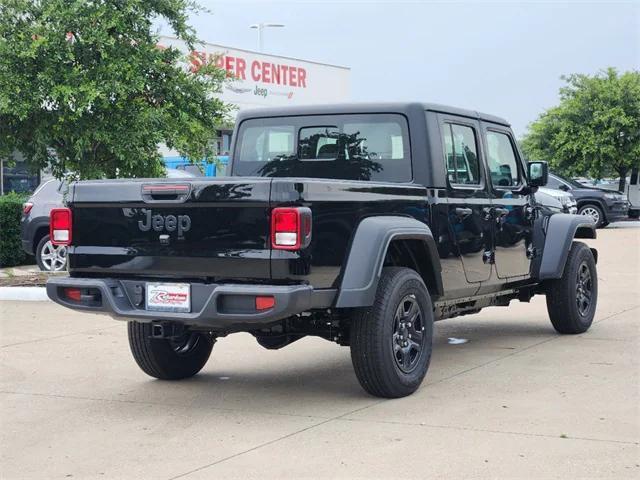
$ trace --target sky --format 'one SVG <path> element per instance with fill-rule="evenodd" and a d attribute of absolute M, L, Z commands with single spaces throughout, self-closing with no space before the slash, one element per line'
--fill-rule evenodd
<path fill-rule="evenodd" d="M 523 135 L 529 123 L 545 110 L 558 102 L 558 91 L 562 84 L 561 75 L 573 73 L 593 74 L 611 65 L 621 71 L 640 70 L 640 1 L 533 1 L 523 2 L 439 1 L 288 1 L 198 0 L 209 11 L 192 15 L 191 22 L 201 40 L 231 47 L 258 50 L 257 31 L 249 29 L 249 25 L 260 22 L 283 23 L 286 27 L 264 30 L 264 52 L 351 67 L 351 96 L 353 101 L 421 101 L 447 104 L 501 116 L 510 121 L 517 136 Z M 165 26 L 160 33 L 169 34 Z"/>

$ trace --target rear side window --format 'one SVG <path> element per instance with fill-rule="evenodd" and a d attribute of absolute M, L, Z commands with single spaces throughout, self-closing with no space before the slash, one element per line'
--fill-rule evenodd
<path fill-rule="evenodd" d="M 560 187 L 565 184 L 556 178 L 550 175 L 548 178 L 548 182 L 546 186 L 549 188 L 554 189 L 560 189 Z"/>
<path fill-rule="evenodd" d="M 241 144 L 240 154 L 240 158 L 252 158 L 260 162 L 268 162 L 273 160 L 284 159 L 291 157 L 295 153 L 293 148 L 294 130 L 293 126 L 282 125 L 267 128 L 261 127 L 248 127 L 244 133 L 246 141 Z"/>
<path fill-rule="evenodd" d="M 450 184 L 454 186 L 457 185 L 480 185 L 480 168 L 478 154 L 476 133 L 474 129 L 468 126 L 449 123 L 445 123 L 443 130 L 443 141 L 447 175 Z"/>
<path fill-rule="evenodd" d="M 520 173 L 514 147 L 508 135 L 500 132 L 491 131 L 487 131 L 486 137 L 487 143 L 487 161 L 493 186 L 498 187 L 513 187 L 520 185 Z"/>
<path fill-rule="evenodd" d="M 406 182 L 412 180 L 410 149 L 406 119 L 400 114 L 365 114 L 357 115 L 305 116 L 246 120 L 240 125 L 234 158 L 232 174 L 238 176 L 252 175 L 276 177 L 284 176 Z"/>

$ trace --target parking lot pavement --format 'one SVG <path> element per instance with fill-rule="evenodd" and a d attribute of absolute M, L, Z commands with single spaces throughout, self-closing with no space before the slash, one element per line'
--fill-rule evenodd
<path fill-rule="evenodd" d="M 348 349 L 309 337 L 279 351 L 262 350 L 248 334 L 238 334 L 220 340 L 202 374 L 182 382 L 163 382 L 147 378 L 134 364 L 128 349 L 125 324 L 100 316 L 73 312 L 46 302 L 0 302 L 0 478 L 158 478 L 162 479 L 359 477 L 364 478 L 460 478 L 477 477 L 578 478 L 583 477 L 640 478 L 640 228 L 608 228 L 589 244 L 599 249 L 599 305 L 595 323 L 588 333 L 578 336 L 557 336 L 547 318 L 544 298 L 536 298 L 529 304 L 514 303 L 508 308 L 490 308 L 477 315 L 437 323 L 432 365 L 422 388 L 410 398 L 383 401 L 363 394 L 352 370 Z M 461 344 L 448 344 L 449 337 L 469 340 Z"/>

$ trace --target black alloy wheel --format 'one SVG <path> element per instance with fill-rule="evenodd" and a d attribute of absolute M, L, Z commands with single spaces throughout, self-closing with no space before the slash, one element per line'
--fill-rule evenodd
<path fill-rule="evenodd" d="M 394 330 L 392 338 L 394 357 L 398 368 L 404 373 L 409 373 L 413 371 L 419 363 L 423 350 L 425 337 L 421 310 L 414 294 L 410 294 L 403 298 L 397 307 L 394 319 Z"/>

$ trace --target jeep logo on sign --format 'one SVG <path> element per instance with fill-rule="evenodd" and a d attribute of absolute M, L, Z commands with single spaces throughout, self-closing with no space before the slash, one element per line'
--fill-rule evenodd
<path fill-rule="evenodd" d="M 152 214 L 151 210 L 145 210 L 145 219 L 138 221 L 138 227 L 142 232 L 150 231 L 153 227 L 153 231 L 160 232 L 164 230 L 168 232 L 178 231 L 178 236 L 182 236 L 183 233 L 189 231 L 191 227 L 191 218 L 187 215 L 170 215 L 164 216 L 159 214 L 153 215 Z"/>

